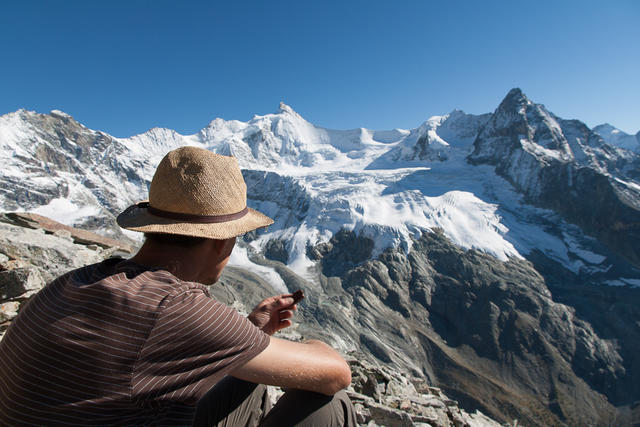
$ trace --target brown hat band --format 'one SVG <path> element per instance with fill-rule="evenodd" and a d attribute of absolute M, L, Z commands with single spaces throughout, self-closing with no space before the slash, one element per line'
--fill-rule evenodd
<path fill-rule="evenodd" d="M 161 210 L 153 207 L 147 202 L 140 202 L 138 207 L 147 209 L 150 214 L 160 217 L 179 220 L 192 223 L 219 223 L 226 222 L 242 218 L 248 213 L 248 207 L 246 207 L 242 210 L 233 214 L 215 215 L 200 215 L 179 213 Z"/>

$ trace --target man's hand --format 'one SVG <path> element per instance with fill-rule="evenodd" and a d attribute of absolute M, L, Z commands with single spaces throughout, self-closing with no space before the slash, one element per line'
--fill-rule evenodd
<path fill-rule="evenodd" d="M 314 340 L 303 342 L 297 342 L 271 337 L 267 348 L 243 365 L 231 372 L 231 376 L 251 382 L 310 391 L 331 395 L 349 386 L 351 382 L 351 368 L 338 352 L 323 342 Z M 281 329 L 291 325 L 290 319 L 296 307 L 296 302 L 305 297 L 302 291 L 298 291 L 293 294 L 285 294 L 265 299 L 253 311 L 248 317 L 251 322 L 270 335 Z"/>
<path fill-rule="evenodd" d="M 272 335 L 276 332 L 284 328 L 291 326 L 292 323 L 290 319 L 293 315 L 293 311 L 297 308 L 292 294 L 284 294 L 268 298 L 259 303 L 248 317 L 250 321 L 268 335 Z"/>

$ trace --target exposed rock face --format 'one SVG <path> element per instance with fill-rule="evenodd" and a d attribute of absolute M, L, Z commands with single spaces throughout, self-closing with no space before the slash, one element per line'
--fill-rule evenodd
<path fill-rule="evenodd" d="M 314 247 L 310 247 L 308 251 L 309 258 L 313 260 L 323 260 L 322 267 L 322 273 L 326 276 L 341 276 L 344 272 L 365 261 L 370 258 L 375 244 L 371 238 L 356 236 L 352 233 L 344 230 L 335 234 L 330 242 Z"/>
<path fill-rule="evenodd" d="M 81 243 L 75 243 L 71 233 L 67 234 L 59 232 L 53 233 L 47 233 L 43 228 L 35 228 L 35 222 L 26 223 L 22 220 L 14 221 L 15 216 L 3 214 L 0 218 L 0 252 L 9 258 L 8 263 L 14 264 L 9 269 L 14 269 L 16 264 L 23 267 L 32 266 L 37 268 L 45 283 L 49 281 L 71 269 L 76 268 L 99 261 L 117 252 L 123 253 L 122 248 L 126 247 L 127 243 L 122 243 L 118 246 L 110 247 L 104 247 L 88 239 L 88 234 L 83 234 L 86 240 Z"/>
<path fill-rule="evenodd" d="M 282 176 L 272 172 L 257 171 L 251 170 L 243 170 L 243 177 L 246 183 L 249 192 L 248 197 L 259 202 L 264 201 L 273 202 L 271 195 L 279 195 L 276 201 L 279 206 L 279 210 L 278 221 L 285 225 L 296 224 L 300 222 L 308 212 L 309 206 L 309 197 L 302 185 L 290 177 Z M 259 188 L 260 192 L 256 191 Z"/>
<path fill-rule="evenodd" d="M 8 270 L 0 271 L 0 300 L 5 301 L 9 300 L 25 299 L 34 294 L 44 286 L 44 281 L 38 270 L 32 267 L 23 267 L 21 268 L 15 268 Z"/>
<path fill-rule="evenodd" d="M 572 425 L 624 423 L 624 416 L 616 412 L 612 404 L 625 405 L 638 399 L 636 371 L 639 336 L 637 328 L 628 326 L 640 321 L 640 291 L 626 288 L 609 288 L 607 300 L 595 301 L 599 291 L 566 271 L 542 257 L 533 265 L 528 261 L 512 260 L 505 263 L 476 251 L 464 251 L 451 244 L 441 233 L 425 233 L 408 254 L 393 250 L 386 251 L 379 257 L 339 271 L 339 277 L 327 278 L 324 283 L 340 280 L 340 288 L 332 284 L 334 310 L 323 309 L 329 302 L 321 303 L 314 316 L 333 316 L 339 328 L 336 334 L 348 335 L 353 345 L 389 366 L 395 366 L 426 378 L 430 383 L 439 385 L 469 409 L 478 409 L 504 421 L 516 419 L 528 425 L 566 424 Z M 315 250 L 317 254 L 324 254 L 323 263 L 335 253 L 349 253 L 360 238 L 343 232 L 339 238 Z M 554 298 L 550 289 L 562 290 L 560 298 Z M 304 335 L 313 334 L 302 326 L 298 330 Z M 341 287 L 349 298 L 339 297 Z"/>
<path fill-rule="evenodd" d="M 519 89 L 513 89 L 505 98 L 475 139 L 473 152 L 467 159 L 473 164 L 488 164 L 496 166 L 496 173 L 505 178 L 533 204 L 559 212 L 566 220 L 579 226 L 607 245 L 621 256 L 640 267 L 640 247 L 637 243 L 640 238 L 640 191 L 636 186 L 626 184 L 624 180 L 637 179 L 640 168 L 640 158 L 627 151 L 605 144 L 601 137 L 587 128 L 583 123 L 573 120 L 562 120 L 546 110 L 542 105 L 531 103 Z"/>

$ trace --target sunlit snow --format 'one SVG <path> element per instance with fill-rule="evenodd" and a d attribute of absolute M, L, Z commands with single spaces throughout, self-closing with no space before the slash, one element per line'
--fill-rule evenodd
<path fill-rule="evenodd" d="M 182 135 L 170 129 L 155 128 L 130 138 L 113 138 L 112 143 L 96 154 L 91 167 L 70 159 L 83 172 L 49 171 L 46 163 L 35 160 L 29 178 L 41 188 L 65 190 L 45 205 L 27 206 L 33 211 L 71 225 L 92 216 L 104 214 L 103 208 L 115 214 L 133 202 L 146 199 L 148 186 L 157 165 L 166 152 L 183 145 L 199 146 L 224 155 L 234 155 L 247 174 L 245 178 L 249 186 L 249 205 L 274 218 L 275 223 L 250 244 L 257 251 L 270 239 L 277 238 L 284 240 L 289 256 L 287 265 L 305 279 L 314 264 L 307 256 L 308 246 L 328 241 L 340 229 L 351 230 L 374 240 L 374 256 L 390 246 L 407 251 L 423 231 L 439 229 L 460 248 L 481 250 L 502 260 L 522 257 L 533 250 L 539 250 L 573 271 L 606 271 L 605 256 L 579 240 L 575 232 L 552 212 L 529 206 L 507 181 L 498 177 L 491 166 L 472 166 L 466 161 L 478 131 L 487 121 L 489 115 L 473 116 L 457 110 L 448 115 L 432 117 L 413 130 L 402 129 L 374 131 L 366 129 L 332 130 L 314 126 L 283 103 L 278 112 L 254 117 L 247 122 L 216 119 L 195 135 Z M 50 144 L 41 138 L 26 118 L 33 113 L 23 110 L 0 117 L 1 158 L 4 176 L 24 178 L 24 164 L 18 158 L 37 159 L 36 146 Z M 567 141 L 554 117 L 540 108 L 539 112 L 553 133 L 539 144 L 522 137 L 523 148 L 538 155 L 560 160 L 569 158 L 578 152 L 569 146 L 582 143 L 576 134 Z M 230 264 L 244 267 L 268 278 L 284 292 L 287 288 L 275 270 L 253 263 L 244 248 L 237 247 Z M 530 182 L 530 170 L 524 169 L 513 172 L 518 182 Z M 619 181 L 631 189 L 640 189 L 636 183 Z M 564 144 L 560 150 L 553 149 L 555 142 Z M 53 115 L 68 118 L 63 112 L 54 111 Z M 92 136 L 98 133 L 85 128 Z"/>
<path fill-rule="evenodd" d="M 98 215 L 100 210 L 94 206 L 89 205 L 79 206 L 73 203 L 69 199 L 63 198 L 58 198 L 52 200 L 49 204 L 41 206 L 32 210 L 32 212 L 45 216 L 64 224 L 74 224 L 83 219 Z"/>
<path fill-rule="evenodd" d="M 257 274 L 263 278 L 272 285 L 275 290 L 282 293 L 287 293 L 289 292 L 283 280 L 277 272 L 272 268 L 266 267 L 252 262 L 249 258 L 246 247 L 236 246 L 233 251 L 229 260 L 229 265 L 240 267 Z"/>

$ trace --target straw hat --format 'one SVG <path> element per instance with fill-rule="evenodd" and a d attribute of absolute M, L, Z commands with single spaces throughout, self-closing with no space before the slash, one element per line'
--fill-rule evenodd
<path fill-rule="evenodd" d="M 227 239 L 272 224 L 272 219 L 253 209 L 246 207 L 246 186 L 236 159 L 232 157 L 217 155 L 207 150 L 195 147 L 182 147 L 168 153 L 159 164 L 151 183 L 149 191 L 149 201 L 140 202 L 128 208 L 117 217 L 117 223 L 123 228 L 139 232 L 175 234 L 218 239 Z"/>

